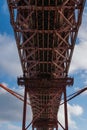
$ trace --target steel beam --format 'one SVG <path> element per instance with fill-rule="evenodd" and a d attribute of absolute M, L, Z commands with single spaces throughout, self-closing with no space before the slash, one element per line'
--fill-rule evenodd
<path fill-rule="evenodd" d="M 36 126 L 36 130 L 40 130 L 44 129 L 40 126 L 42 125 L 47 130 L 51 128 L 53 130 L 54 128 L 58 129 L 57 126 L 57 122 L 64 130 L 68 130 L 68 126 L 67 107 L 66 89 L 67 85 L 71 85 L 74 83 L 73 82 L 72 78 L 68 78 L 68 73 L 76 40 L 79 28 L 81 24 L 83 8 L 84 8 L 85 0 L 75 0 L 77 1 L 71 0 L 17 0 L 7 0 L 8 5 L 10 14 L 11 23 L 13 27 L 17 46 L 21 62 L 24 77 L 22 77 L 18 78 L 18 84 L 26 86 L 25 87 L 24 107 L 23 114 L 23 125 L 22 130 L 26 130 L 32 123 L 32 128 L 33 130 Z M 65 125 L 65 129 L 62 124 L 57 121 L 57 113 L 59 109 L 62 94 L 64 94 Z M 33 113 L 33 119 L 31 123 L 26 127 L 26 113 L 27 93 L 29 94 L 30 98 L 30 102 Z M 44 119 L 48 122 L 45 127 Z"/>
<path fill-rule="evenodd" d="M 24 95 L 24 99 L 23 110 L 23 119 L 22 126 L 22 130 L 25 130 L 26 126 L 26 117 L 27 105 L 27 87 L 25 87 Z"/>

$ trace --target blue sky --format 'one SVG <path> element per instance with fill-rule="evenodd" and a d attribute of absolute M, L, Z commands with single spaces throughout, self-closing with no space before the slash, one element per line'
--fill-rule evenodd
<path fill-rule="evenodd" d="M 10 24 L 9 14 L 7 6 L 6 0 L 0 0 L 0 83 L 2 83 L 6 85 L 8 87 L 20 93 L 23 93 L 23 88 L 17 86 L 17 76 L 19 76 L 22 74 L 21 67 L 18 54 L 14 37 L 12 28 Z M 68 95 L 69 94 L 80 89 L 81 88 L 87 87 L 87 1 L 86 4 L 83 15 L 83 19 L 82 24 L 80 28 L 78 36 L 77 43 L 75 46 L 75 47 L 70 68 L 69 75 L 72 77 L 74 77 L 74 83 L 73 87 L 69 87 L 67 90 Z M 22 116 L 22 102 L 15 98 L 5 91 L 0 88 L 0 129 L 5 130 L 14 130 L 16 129 L 21 130 Z M 68 107 L 69 111 L 68 113 L 69 121 L 69 130 L 86 130 L 87 128 L 87 100 L 86 102 L 87 96 L 87 92 L 84 93 L 78 97 L 77 97 L 68 103 Z M 62 110 L 63 112 L 63 107 L 61 106 L 59 113 L 59 117 L 61 122 L 63 123 L 63 117 Z M 31 121 L 32 115 L 29 107 L 28 112 L 28 120 Z"/>

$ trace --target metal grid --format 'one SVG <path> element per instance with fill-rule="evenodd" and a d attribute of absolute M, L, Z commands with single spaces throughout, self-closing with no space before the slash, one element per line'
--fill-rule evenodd
<path fill-rule="evenodd" d="M 24 84 L 30 97 L 30 100 L 33 113 L 33 127 L 38 129 L 36 130 L 42 130 L 44 129 L 46 130 L 55 128 L 58 129 L 57 122 L 58 124 L 57 118 L 57 114 L 61 99 L 62 93 L 66 93 L 66 86 L 72 84 L 72 79 L 70 79 L 70 82 L 67 81 L 68 77 L 68 72 L 72 56 L 73 51 L 77 36 L 79 27 L 81 23 L 83 8 L 84 8 L 85 0 L 30 0 L 7 0 L 10 13 L 11 23 L 13 27 L 17 45 L 20 58 L 23 71 L 24 77 L 19 79 L 19 84 Z M 67 115 L 67 107 L 65 102 L 65 124 L 66 122 L 65 127 L 61 127 L 66 130 L 68 130 Z M 48 123 L 47 122 L 46 129 L 43 124 L 46 124 L 46 119 Z M 25 130 L 25 125 L 24 123 L 23 130 Z M 61 83 L 59 79 L 63 79 L 61 81 Z M 65 101 L 66 99 L 66 95 L 64 99 Z M 40 113 L 40 112 L 42 109 L 43 111 Z M 39 116 L 37 116 L 38 114 L 39 112 Z M 45 107 L 44 110 L 43 107 Z M 26 98 L 25 101 L 26 103 Z M 24 122 L 25 124 L 25 119 Z"/>
<path fill-rule="evenodd" d="M 66 1 L 62 0 L 47 0 L 29 0 L 31 1 L 26 0 L 20 1 L 14 0 L 14 3 L 12 0 L 8 0 L 11 17 L 11 22 L 15 31 L 15 34 L 18 48 L 24 73 L 26 77 L 33 78 L 41 77 L 45 77 L 58 78 L 67 76 L 68 71 L 70 63 L 71 57 L 75 42 L 79 26 L 81 21 L 82 13 L 84 2 L 81 0 L 75 0 L 77 1 L 69 0 Z"/>

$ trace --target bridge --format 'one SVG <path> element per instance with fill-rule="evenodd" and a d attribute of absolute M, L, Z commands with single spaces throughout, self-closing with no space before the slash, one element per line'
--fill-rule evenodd
<path fill-rule="evenodd" d="M 24 98 L 23 117 L 22 130 L 27 130 L 32 124 L 32 130 L 59 130 L 59 126 L 64 130 L 68 130 L 67 101 L 67 86 L 69 86 L 73 85 L 73 78 L 69 77 L 68 75 L 69 69 L 76 40 L 79 28 L 81 24 L 82 19 L 82 15 L 85 3 L 85 0 L 7 0 L 10 16 L 10 20 L 13 28 L 17 46 L 19 54 L 21 64 L 23 72 L 23 76 L 19 77 L 18 80 L 18 85 L 21 85 L 25 87 Z M 31 122 L 27 127 L 26 124 L 26 120 L 27 100 L 27 95 L 28 95 L 30 99 L 30 103 L 32 111 L 33 118 Z M 62 96 L 64 99 L 64 110 L 65 126 L 58 121 L 57 115 L 59 111 L 60 103 L 61 105 Z"/>

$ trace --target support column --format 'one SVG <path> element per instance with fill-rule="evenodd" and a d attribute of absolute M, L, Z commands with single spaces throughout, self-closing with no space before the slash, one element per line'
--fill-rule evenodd
<path fill-rule="evenodd" d="M 56 130 L 58 130 L 58 124 L 56 127 Z"/>
<path fill-rule="evenodd" d="M 32 130 L 34 130 L 34 126 L 32 126 Z"/>
<path fill-rule="evenodd" d="M 22 126 L 22 130 L 25 130 L 26 126 L 26 115 L 27 103 L 27 87 L 25 87 L 24 94 L 24 98 L 23 111 L 23 119 Z"/>
<path fill-rule="evenodd" d="M 64 107 L 65 119 L 65 130 L 68 130 L 68 117 L 67 104 L 67 97 L 66 92 L 66 88 L 65 86 L 64 95 Z"/>

